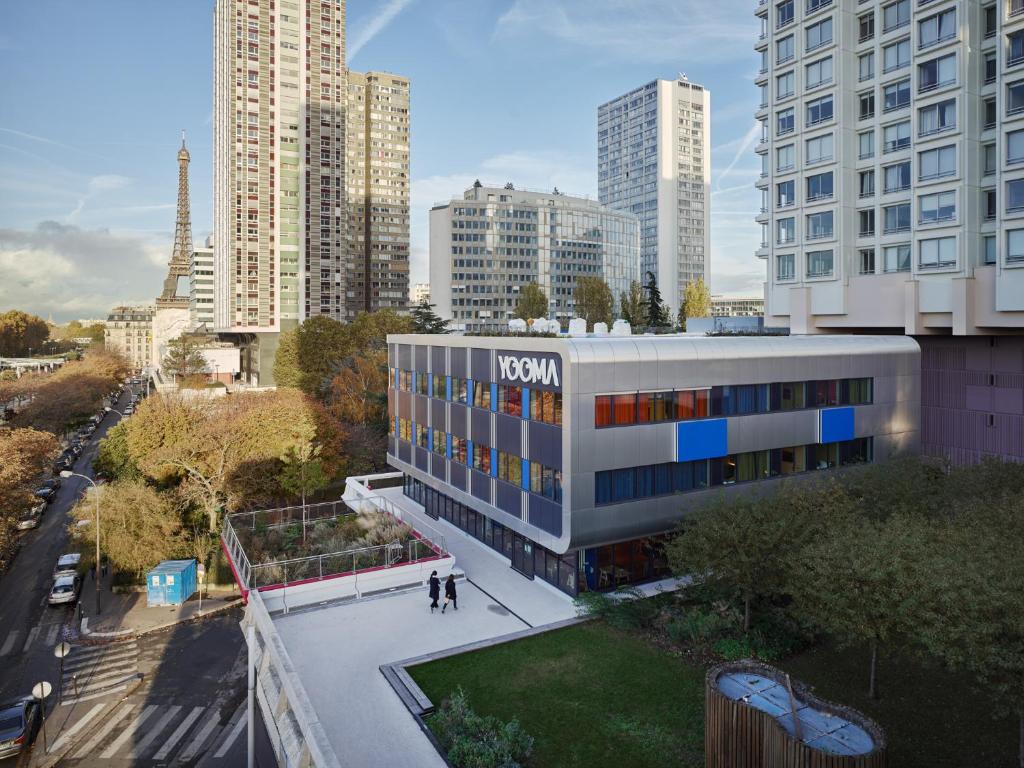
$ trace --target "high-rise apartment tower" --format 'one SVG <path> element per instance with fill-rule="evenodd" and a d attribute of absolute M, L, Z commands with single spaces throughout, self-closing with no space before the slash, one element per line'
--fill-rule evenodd
<path fill-rule="evenodd" d="M 654 80 L 598 107 L 598 185 L 600 202 L 612 208 L 631 212 L 639 218 L 641 230 L 641 280 L 646 283 L 648 271 L 656 277 L 662 296 L 675 318 L 686 283 L 702 278 L 708 281 L 710 244 L 710 91 L 680 76 L 677 80 Z"/>

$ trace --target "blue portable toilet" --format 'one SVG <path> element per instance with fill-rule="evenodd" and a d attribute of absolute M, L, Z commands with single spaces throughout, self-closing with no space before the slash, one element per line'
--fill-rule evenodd
<path fill-rule="evenodd" d="M 151 607 L 156 606 L 178 605 L 183 603 L 196 591 L 197 579 L 197 561 L 193 559 L 164 561 L 147 573 L 147 605 Z"/>

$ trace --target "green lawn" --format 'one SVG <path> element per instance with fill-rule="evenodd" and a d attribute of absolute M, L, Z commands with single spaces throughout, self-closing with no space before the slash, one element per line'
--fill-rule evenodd
<path fill-rule="evenodd" d="M 640 640 L 593 623 L 587 623 L 408 669 L 410 674 L 436 705 L 460 685 L 476 711 L 509 720 L 517 717 L 525 730 L 535 738 L 533 766 L 540 768 L 590 768 L 610 765 L 639 768 L 673 766 L 696 768 L 703 766 L 703 671 L 687 664 Z"/>
<path fill-rule="evenodd" d="M 703 766 L 704 671 L 635 636 L 592 622 L 412 668 L 408 671 L 436 705 L 461 685 L 477 713 L 518 720 L 536 740 L 532 768 L 680 766 L 686 768 Z M 889 764 L 901 768 L 1011 768 L 1016 759 L 1016 723 L 990 719 L 986 702 L 972 690 L 967 680 L 905 660 L 880 660 L 880 702 L 866 700 L 867 655 L 859 650 L 839 652 L 824 644 L 778 664 L 827 699 L 855 707 L 874 717 L 889 735 Z"/>

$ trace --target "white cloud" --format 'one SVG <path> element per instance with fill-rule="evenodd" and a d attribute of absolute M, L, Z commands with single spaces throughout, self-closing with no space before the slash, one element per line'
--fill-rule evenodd
<path fill-rule="evenodd" d="M 351 34 L 348 45 L 347 54 L 349 61 L 357 55 L 361 49 L 388 26 L 407 6 L 411 4 L 412 0 L 390 0 L 379 9 L 377 13 Z"/>
<path fill-rule="evenodd" d="M 714 2 L 707 0 L 516 0 L 509 10 L 499 18 L 494 36 L 547 35 L 562 41 L 595 49 L 603 56 L 650 62 L 683 61 L 687 46 L 699 45 L 701 62 L 750 58 L 750 42 L 756 34 L 756 23 L 751 13 L 739 10 L 737 0 Z"/>
<path fill-rule="evenodd" d="M 126 303 L 151 303 L 159 292 L 172 246 L 169 232 L 149 237 L 98 229 L 89 230 L 53 221 L 44 221 L 34 229 L 0 229 L 0 273 L 5 277 L 0 282 L 0 307 L 23 309 L 47 318 L 51 313 L 59 321 L 85 316 L 105 316 L 113 306 Z"/>

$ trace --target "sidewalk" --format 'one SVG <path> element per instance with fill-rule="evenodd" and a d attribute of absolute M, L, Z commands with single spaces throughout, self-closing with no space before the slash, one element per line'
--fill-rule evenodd
<path fill-rule="evenodd" d="M 182 605 L 170 606 L 148 607 L 146 592 L 115 593 L 111 591 L 111 577 L 109 573 L 101 582 L 101 612 L 96 614 L 95 582 L 91 574 L 86 575 L 80 595 L 80 629 L 82 639 L 145 634 L 220 611 L 241 601 L 237 589 L 225 588 L 204 589 L 201 610 L 198 592 Z"/>

